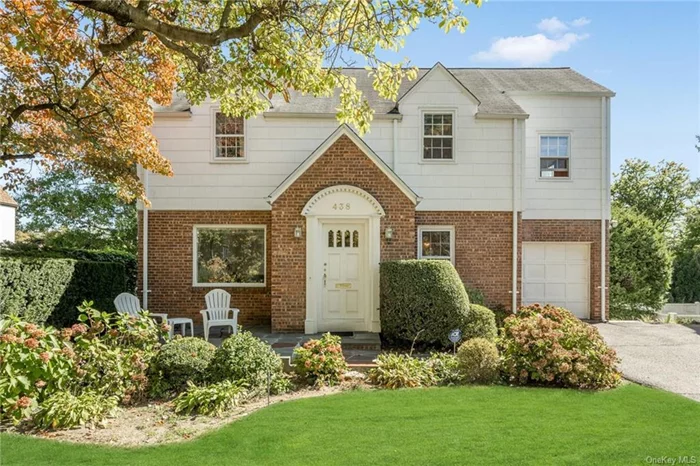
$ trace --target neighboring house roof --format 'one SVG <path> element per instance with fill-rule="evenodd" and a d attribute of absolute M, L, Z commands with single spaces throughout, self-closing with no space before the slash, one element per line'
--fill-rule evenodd
<path fill-rule="evenodd" d="M 478 114 L 487 115 L 507 115 L 522 116 L 527 114 L 509 95 L 537 94 L 566 95 L 615 96 L 612 91 L 569 68 L 445 68 L 479 103 Z M 331 97 L 315 97 L 290 90 L 290 99 L 287 103 L 281 95 L 275 95 L 270 99 L 271 108 L 264 114 L 268 115 L 281 114 L 335 114 L 340 106 L 339 89 Z M 375 116 L 388 115 L 396 112 L 397 102 L 413 88 L 430 70 L 443 66 L 438 63 L 432 68 L 419 68 L 417 79 L 412 81 L 403 79 L 396 102 L 381 98 L 373 87 L 373 79 L 365 68 L 347 68 L 343 70 L 344 74 L 355 79 L 357 88 L 361 90 L 375 112 Z M 189 104 L 183 94 L 177 93 L 169 107 L 154 106 L 155 112 L 160 114 L 175 113 L 189 110 Z"/>
<path fill-rule="evenodd" d="M 0 188 L 0 205 L 10 206 L 15 208 L 19 205 L 17 203 L 4 189 Z"/>
<path fill-rule="evenodd" d="M 309 168 L 343 135 L 347 136 L 413 203 L 417 205 L 422 198 L 417 195 L 364 141 L 361 137 L 346 124 L 342 124 L 305 159 L 267 198 L 268 201 L 271 205 L 276 200 Z"/>

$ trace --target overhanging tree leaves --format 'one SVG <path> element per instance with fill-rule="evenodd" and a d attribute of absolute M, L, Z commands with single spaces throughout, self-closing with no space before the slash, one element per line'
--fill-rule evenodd
<path fill-rule="evenodd" d="M 220 102 L 222 110 L 228 114 L 248 117 L 264 110 L 273 94 L 288 98 L 290 89 L 316 96 L 327 96 L 340 89 L 338 119 L 366 132 L 373 115 L 367 102 L 353 80 L 342 74 L 339 67 L 355 60 L 373 69 L 374 87 L 383 98 L 396 98 L 401 80 L 416 75 L 416 69 L 406 67 L 407 62 L 391 63 L 379 58 L 381 50 L 399 51 L 406 37 L 424 20 L 437 24 L 446 31 L 455 28 L 463 31 L 468 22 L 456 0 L 220 0 L 216 1 L 152 0 L 124 1 L 116 0 L 8 0 L 0 4 L 0 63 L 0 159 L 5 163 L 34 158 L 51 168 L 68 160 L 80 162 L 93 178 L 117 182 L 123 195 L 143 197 L 143 191 L 133 168 L 137 163 L 158 174 L 170 174 L 170 165 L 159 153 L 148 128 L 153 119 L 148 100 L 167 105 L 175 84 L 196 105 L 208 96 Z M 12 182 L 22 178 L 23 170 L 16 165 L 6 175 Z M 461 3 L 481 5 L 481 0 L 466 0 Z"/>

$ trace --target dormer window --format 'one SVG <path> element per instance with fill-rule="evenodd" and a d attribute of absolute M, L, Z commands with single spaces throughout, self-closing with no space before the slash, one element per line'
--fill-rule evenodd
<path fill-rule="evenodd" d="M 423 153 L 422 157 L 423 161 L 454 161 L 454 112 L 423 112 L 422 139 Z"/>
<path fill-rule="evenodd" d="M 245 120 L 241 117 L 230 117 L 221 112 L 215 111 L 215 131 L 214 140 L 215 144 L 213 157 L 215 161 L 246 161 L 245 142 Z"/>

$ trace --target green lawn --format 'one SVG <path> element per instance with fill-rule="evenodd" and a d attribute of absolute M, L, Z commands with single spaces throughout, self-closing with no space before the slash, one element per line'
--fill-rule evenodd
<path fill-rule="evenodd" d="M 644 464 L 646 457 L 700 456 L 700 404 L 679 396 L 634 385 L 627 385 L 614 391 L 590 393 L 567 390 L 499 387 L 466 387 L 364 392 L 354 392 L 275 405 L 193 441 L 161 446 L 130 449 L 69 444 L 5 434 L 0 437 L 0 465 L 157 465 L 336 464 L 453 464 L 476 463 L 540 464 Z"/>

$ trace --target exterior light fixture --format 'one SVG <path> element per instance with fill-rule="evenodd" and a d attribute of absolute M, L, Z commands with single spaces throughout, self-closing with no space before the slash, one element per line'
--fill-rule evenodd
<path fill-rule="evenodd" d="M 614 219 L 610 221 L 610 226 L 613 228 L 617 227 L 618 223 L 618 221 Z"/>
<path fill-rule="evenodd" d="M 390 240 L 393 238 L 393 230 L 391 227 L 387 227 L 385 230 L 385 239 Z"/>
<path fill-rule="evenodd" d="M 296 226 L 294 230 L 294 237 L 297 238 L 301 238 L 302 236 L 302 229 L 300 226 Z"/>

